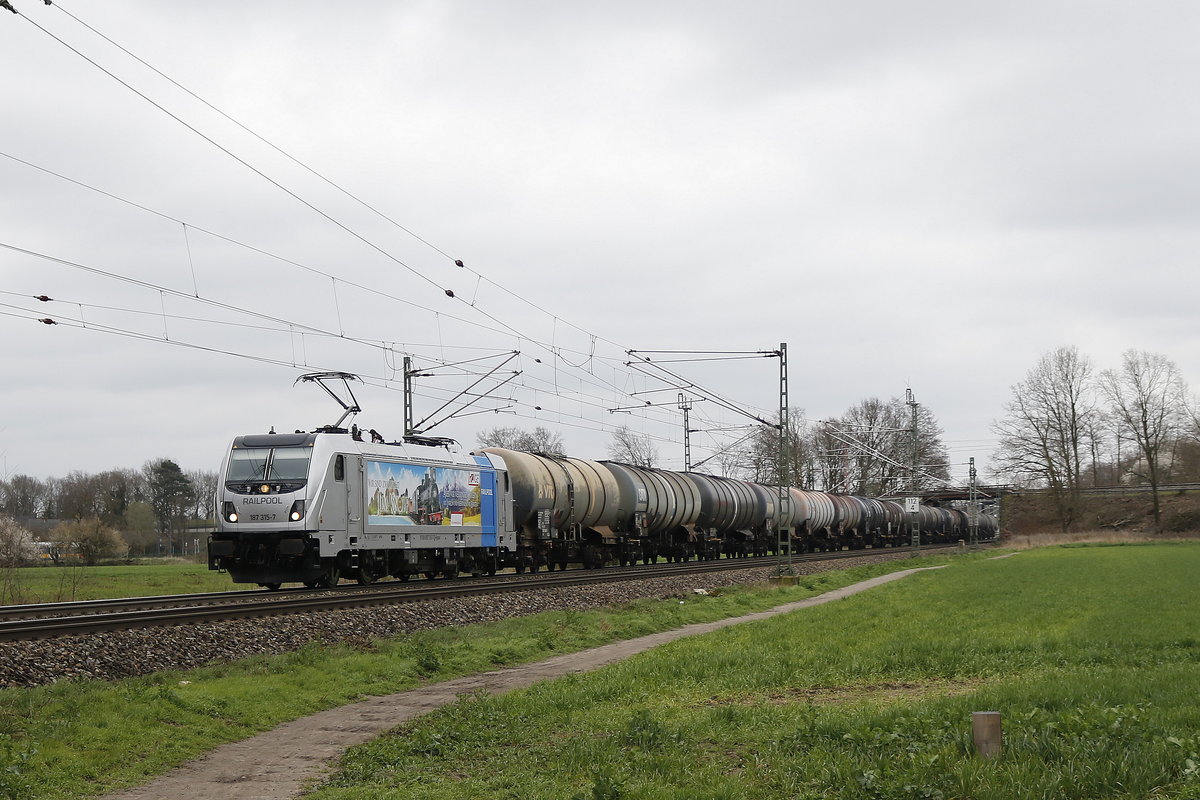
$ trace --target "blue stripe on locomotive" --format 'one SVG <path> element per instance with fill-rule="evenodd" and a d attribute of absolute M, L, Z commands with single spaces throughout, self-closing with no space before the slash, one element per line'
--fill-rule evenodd
<path fill-rule="evenodd" d="M 496 476 L 495 472 L 489 470 L 480 472 L 480 502 L 482 537 L 481 547 L 493 547 L 497 545 L 496 482 Z"/>

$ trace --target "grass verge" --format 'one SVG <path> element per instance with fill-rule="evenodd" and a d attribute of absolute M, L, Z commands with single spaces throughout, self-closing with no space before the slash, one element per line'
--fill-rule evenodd
<path fill-rule="evenodd" d="M 1 603 L 11 604 L 76 601 L 130 597 L 224 591 L 255 588 L 251 585 L 234 584 L 228 575 L 209 570 L 204 563 L 157 563 L 151 564 L 108 566 L 85 566 L 78 564 L 18 568 L 6 571 Z"/>
<path fill-rule="evenodd" d="M 1177 798 L 1200 798 L 1200 605 L 1191 602 L 1200 556 L 1196 543 L 1147 546 L 1050 548 L 999 561 L 974 561 L 904 580 L 836 603 L 673 643 L 588 675 L 568 677 L 495 698 L 477 697 L 440 710 L 348 754 L 338 774 L 311 798 L 573 798 L 577 800 L 764 798 Z M 1005 751 L 999 759 L 983 761 L 971 752 L 970 711 L 999 710 L 1005 723 Z"/>
<path fill-rule="evenodd" d="M 640 602 L 591 612 L 551 612 L 484 625 L 444 629 L 368 643 L 361 647 L 312 645 L 285 656 L 257 658 L 185 672 L 166 672 L 115 682 L 65 682 L 35 689 L 0 689 L 0 798 L 84 798 L 142 782 L 220 744 L 245 738 L 282 722 L 373 695 L 402 691 L 420 684 L 531 661 L 688 624 L 742 615 L 900 569 L 949 562 L 947 556 L 891 562 L 807 576 L 799 586 L 726 589 L 715 595 Z M 968 561 L 982 557 L 980 553 L 955 558 Z"/>

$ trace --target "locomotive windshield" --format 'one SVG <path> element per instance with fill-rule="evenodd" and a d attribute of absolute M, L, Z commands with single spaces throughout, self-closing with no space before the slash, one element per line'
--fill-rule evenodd
<path fill-rule="evenodd" d="M 269 464 L 269 480 L 302 480 L 307 478 L 312 449 L 307 447 L 296 447 L 294 448 L 275 448 Z"/>
<path fill-rule="evenodd" d="M 230 461 L 226 480 L 231 482 L 260 481 L 290 481 L 306 479 L 312 450 L 308 447 L 280 447 L 278 448 L 241 448 L 233 450 Z"/>

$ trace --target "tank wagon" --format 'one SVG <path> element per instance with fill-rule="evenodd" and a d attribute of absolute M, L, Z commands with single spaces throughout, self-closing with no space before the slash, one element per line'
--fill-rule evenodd
<path fill-rule="evenodd" d="M 325 587 L 346 578 L 366 584 L 387 576 L 398 578 L 493 574 L 504 567 L 526 572 L 577 564 L 586 567 L 774 554 L 787 547 L 799 552 L 910 545 L 912 516 L 894 501 L 787 488 L 763 485 L 718 476 L 494 448 L 464 453 L 452 440 L 418 437 L 387 443 L 371 443 L 342 428 L 326 428 L 307 433 L 242 435 L 234 439 L 221 467 L 216 498 L 219 519 L 208 543 L 209 569 L 229 571 L 234 581 L 277 588 L 286 582 Z M 923 504 L 918 517 L 923 544 L 966 538 L 969 519 L 962 511 Z M 995 536 L 995 520 L 980 516 L 980 538 Z"/>

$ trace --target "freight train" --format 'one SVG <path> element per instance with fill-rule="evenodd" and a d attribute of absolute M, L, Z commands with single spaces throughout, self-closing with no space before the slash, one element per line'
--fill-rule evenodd
<path fill-rule="evenodd" d="M 218 523 L 208 542 L 209 569 L 227 571 L 235 582 L 254 583 L 274 589 L 293 581 L 312 587 L 333 585 L 343 578 L 366 584 L 387 576 L 398 578 L 493 574 L 508 567 L 523 572 L 579 564 L 584 568 L 768 554 L 894 546 L 912 543 L 912 521 L 916 519 L 921 543 L 954 541 L 968 537 L 968 517 L 963 511 L 922 504 L 915 514 L 893 501 L 763 485 L 718 476 L 494 448 L 465 453 L 452 440 L 413 436 L 397 442 L 364 441 L 357 431 L 330 426 L 311 432 L 236 436 L 223 463 L 217 489 Z M 979 517 L 979 538 L 995 536 L 995 520 Z"/>

